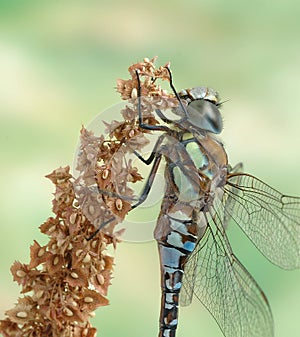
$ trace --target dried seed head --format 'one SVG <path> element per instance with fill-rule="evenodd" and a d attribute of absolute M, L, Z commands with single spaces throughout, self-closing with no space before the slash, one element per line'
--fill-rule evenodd
<path fill-rule="evenodd" d="M 99 203 L 101 203 L 103 199 L 103 198 L 102 194 L 98 194 L 96 197 L 96 201 Z"/>
<path fill-rule="evenodd" d="M 28 313 L 24 311 L 21 311 L 16 313 L 16 317 L 24 319 L 28 317 Z"/>
<path fill-rule="evenodd" d="M 137 96 L 137 89 L 135 88 L 133 88 L 131 92 L 131 98 L 133 98 L 133 99 L 137 98 L 138 94 Z"/>
<path fill-rule="evenodd" d="M 111 237 L 113 228 L 106 228 L 109 239 L 105 237 L 105 233 L 100 233 L 97 240 L 87 241 L 83 236 L 91 230 L 97 219 L 106 219 L 108 213 L 114 212 L 117 220 L 108 227 L 114 227 L 114 223 L 125 217 L 131 206 L 127 201 L 120 198 L 92 197 L 89 203 L 84 204 L 84 210 L 82 202 L 86 196 L 86 192 L 79 190 L 74 192 L 69 168 L 60 168 L 48 176 L 58 186 L 53 204 L 53 210 L 56 217 L 52 218 L 43 225 L 41 231 L 53 237 L 47 247 L 36 245 L 32 248 L 32 260 L 37 261 L 40 267 L 31 266 L 27 267 L 17 264 L 14 269 L 14 275 L 18 282 L 22 284 L 29 278 L 33 301 L 38 301 L 38 307 L 32 310 L 32 302 L 28 301 L 25 306 L 18 307 L 13 314 L 15 321 L 19 324 L 29 323 L 35 326 L 34 318 L 39 309 L 43 308 L 43 317 L 49 296 L 48 288 L 52 281 L 52 277 L 62 280 L 63 284 L 59 287 L 62 291 L 55 291 L 51 295 L 51 303 L 61 303 L 61 296 L 63 291 L 72 291 L 72 297 L 67 297 L 67 303 L 62 309 L 66 322 L 72 324 L 82 319 L 87 320 L 89 310 L 94 310 L 100 305 L 107 305 L 107 299 L 101 294 L 106 294 L 110 281 L 113 262 L 103 251 L 106 247 L 117 242 L 116 236 Z M 99 138 L 87 131 L 82 131 L 82 143 L 88 145 L 87 152 L 83 153 L 79 165 L 83 171 L 82 177 L 89 185 L 89 180 L 95 176 L 94 166 L 97 162 L 96 171 L 98 180 L 104 185 L 103 190 L 109 185 L 115 192 L 128 182 L 135 182 L 141 180 L 141 176 L 129 165 L 124 168 L 124 157 L 115 155 L 116 160 L 112 160 L 112 156 L 119 148 L 118 141 L 129 140 L 132 144 L 132 149 L 141 149 L 146 143 L 146 137 L 130 121 L 137 116 L 136 107 L 126 109 L 123 115 L 125 120 L 111 125 L 111 139 L 115 138 L 118 142 L 107 140 L 104 136 Z M 139 71 L 141 82 L 141 91 L 143 96 L 160 96 L 166 93 L 157 86 L 156 78 L 163 79 L 168 79 L 168 72 L 154 67 L 155 58 L 151 59 L 145 58 L 143 62 L 138 63 L 131 68 L 132 79 L 127 81 L 120 80 L 118 84 L 118 90 L 122 94 L 122 98 L 130 99 L 134 102 L 138 95 L 137 82 L 135 70 Z M 73 330 L 75 336 L 96 336 L 96 331 L 87 324 L 83 328 Z M 151 115 L 146 122 L 152 125 L 158 122 Z M 63 230 L 70 224 L 71 228 L 68 237 Z M 145 100 L 145 108 L 153 103 L 149 100 Z M 98 291 L 89 289 L 89 284 L 93 284 Z M 79 306 L 83 305 L 87 312 L 83 312 Z M 124 169 L 121 178 L 117 173 Z M 87 218 L 82 215 L 82 211 L 86 212 Z M 79 228 L 79 224 L 83 225 L 84 229 Z M 140 135 L 137 140 L 132 138 Z M 27 290 L 27 283 L 23 289 Z M 29 273 L 30 269 L 35 273 Z M 113 172 L 115 176 L 111 178 Z M 92 251 L 88 252 L 93 247 Z"/>
<path fill-rule="evenodd" d="M 135 135 L 135 131 L 132 129 L 131 129 L 128 135 L 129 135 L 130 139 L 131 138 Z"/>
<path fill-rule="evenodd" d="M 39 290 L 35 293 L 35 297 L 38 299 L 39 299 L 43 296 L 44 292 L 43 290 Z"/>
<path fill-rule="evenodd" d="M 59 262 L 59 258 L 60 257 L 56 256 L 55 257 L 53 260 L 53 265 L 56 266 Z"/>
<path fill-rule="evenodd" d="M 91 257 L 90 254 L 87 253 L 83 260 L 82 261 L 83 263 L 87 263 L 91 261 Z"/>
<path fill-rule="evenodd" d="M 123 207 L 123 203 L 121 199 L 117 199 L 115 202 L 116 209 L 119 211 L 121 211 Z"/>
<path fill-rule="evenodd" d="M 70 305 L 74 306 L 72 307 L 77 307 L 78 305 L 78 303 L 76 301 L 72 300 L 68 303 L 70 303 Z"/>
<path fill-rule="evenodd" d="M 81 336 L 83 337 L 87 337 L 89 332 L 89 331 L 86 327 L 85 329 L 81 331 Z"/>
<path fill-rule="evenodd" d="M 74 315 L 72 311 L 68 308 L 64 308 L 63 311 L 66 316 L 70 317 Z"/>
<path fill-rule="evenodd" d="M 61 179 L 57 178 L 57 182 L 56 180 L 57 184 L 61 184 L 65 182 L 65 179 Z"/>
<path fill-rule="evenodd" d="M 82 249 L 78 249 L 75 254 L 78 258 L 79 257 L 83 251 Z"/>
<path fill-rule="evenodd" d="M 77 301 L 82 297 L 80 296 L 79 296 L 74 293 L 72 296 L 73 296 L 74 300 L 78 300 Z M 76 305 L 79 305 L 77 303 L 76 301 Z M 78 287 L 75 288 L 78 289 Z"/>
<path fill-rule="evenodd" d="M 26 273 L 22 270 L 17 270 L 16 273 L 17 276 L 21 278 L 25 277 Z"/>
<path fill-rule="evenodd" d="M 102 259 L 99 263 L 101 270 L 104 269 L 105 265 L 106 264 L 104 260 Z"/>
<path fill-rule="evenodd" d="M 50 233 L 56 230 L 56 225 L 51 226 L 48 230 L 49 233 L 50 231 Z"/>
<path fill-rule="evenodd" d="M 70 223 L 74 225 L 76 221 L 77 217 L 77 214 L 76 213 L 72 213 L 70 216 Z"/>
<path fill-rule="evenodd" d="M 95 155 L 91 153 L 88 153 L 86 158 L 90 161 L 93 161 L 95 157 Z"/>
<path fill-rule="evenodd" d="M 105 282 L 104 276 L 101 274 L 97 274 L 97 276 L 96 277 L 99 284 L 99 285 L 103 285 Z"/>
<path fill-rule="evenodd" d="M 91 303 L 95 300 L 91 297 L 88 296 L 84 298 L 84 302 L 87 303 Z"/>
<path fill-rule="evenodd" d="M 79 275 L 75 272 L 71 272 L 71 274 L 70 274 L 72 278 L 77 279 L 79 278 Z"/>
<path fill-rule="evenodd" d="M 95 212 L 95 209 L 93 205 L 89 205 L 89 212 L 92 216 Z"/>
<path fill-rule="evenodd" d="M 40 258 L 45 254 L 45 248 L 41 248 L 38 252 L 37 256 Z"/>
<path fill-rule="evenodd" d="M 108 169 L 104 169 L 102 173 L 102 179 L 104 179 L 104 180 L 108 178 L 109 174 L 109 170 Z"/>

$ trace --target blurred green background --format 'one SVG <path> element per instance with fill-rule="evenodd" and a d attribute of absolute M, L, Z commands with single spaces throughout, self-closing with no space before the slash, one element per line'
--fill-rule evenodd
<path fill-rule="evenodd" d="M 229 100 L 223 107 L 225 129 L 223 139 L 232 164 L 243 160 L 247 172 L 254 174 L 285 193 L 300 195 L 300 99 L 300 4 L 298 0 L 260 1 L 157 1 L 28 1 L 0 1 L 0 108 L 1 184 L 0 315 L 12 307 L 19 294 L 19 288 L 12 280 L 9 269 L 14 260 L 28 261 L 30 245 L 35 238 L 41 242 L 47 242 L 37 228 L 51 213 L 51 202 L 53 187 L 43 176 L 59 166 L 72 165 L 73 156 L 82 122 L 85 126 L 97 114 L 121 100 L 115 90 L 116 78 L 128 78 L 127 70 L 128 66 L 147 57 L 159 56 L 157 64 L 164 64 L 170 59 L 177 89 L 205 84 L 217 89 L 224 100 Z M 119 245 L 116 255 L 115 278 L 109 294 L 111 305 L 99 310 L 94 321 L 99 330 L 98 336 L 111 336 L 152 337 L 157 335 L 159 307 L 159 269 L 155 242 L 135 244 L 126 243 Z M 300 271 L 285 272 L 275 267 L 265 260 L 235 227 L 231 225 L 230 234 L 233 249 L 267 294 L 273 310 L 277 337 L 295 337 L 300 335 Z M 178 336 L 222 336 L 215 322 L 199 302 L 181 310 Z"/>

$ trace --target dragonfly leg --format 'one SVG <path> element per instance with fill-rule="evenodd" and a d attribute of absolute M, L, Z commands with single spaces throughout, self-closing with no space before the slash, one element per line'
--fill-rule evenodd
<path fill-rule="evenodd" d="M 110 223 L 115 220 L 115 217 L 114 216 L 112 217 L 106 221 L 102 223 L 101 224 L 93 234 L 92 234 L 88 237 L 86 237 L 86 240 L 89 241 L 95 237 L 99 232 L 100 230 Z"/>
<path fill-rule="evenodd" d="M 155 109 L 155 111 L 158 116 L 163 122 L 171 124 L 169 123 L 172 123 L 172 120 L 169 119 L 164 115 L 160 109 Z"/>
<path fill-rule="evenodd" d="M 162 154 L 159 153 L 155 158 L 154 161 L 151 171 L 148 177 L 142 192 L 138 199 L 137 203 L 132 206 L 130 210 L 131 210 L 137 207 L 145 201 L 149 193 L 153 183 L 156 174 L 161 160 Z M 88 241 L 95 237 L 99 232 L 100 230 L 110 223 L 115 220 L 114 216 L 102 223 L 100 225 L 92 235 L 86 238 Z"/>
<path fill-rule="evenodd" d="M 173 92 L 179 103 L 181 108 L 185 115 L 186 118 L 187 116 L 187 111 L 180 98 L 173 84 L 173 80 L 171 71 L 169 67 L 169 66 L 164 67 L 166 68 L 169 74 L 169 80 L 170 86 Z"/>
<path fill-rule="evenodd" d="M 150 165 L 154 160 L 155 162 L 155 158 L 159 157 L 158 153 L 160 152 L 158 150 L 161 145 L 165 136 L 166 135 L 161 135 L 156 142 L 149 157 L 150 158 L 145 159 L 142 155 L 135 151 L 133 152 L 138 158 L 139 159 L 147 165 Z M 118 198 L 129 201 L 135 201 L 139 202 L 140 198 L 141 197 L 136 198 L 118 194 L 119 193 L 99 189 L 98 187 L 94 186 L 89 188 L 93 193 L 93 189 L 95 189 L 95 192 L 99 192 L 101 194 L 107 195 L 109 196 Z M 149 175 L 151 175 L 151 171 Z M 156 169 L 157 170 L 158 166 Z"/>
<path fill-rule="evenodd" d="M 89 195 L 91 194 L 97 197 L 97 198 L 102 196 L 100 195 L 105 195 L 114 198 L 118 198 L 124 200 L 128 202 L 137 202 L 139 199 L 139 197 L 132 197 L 124 195 L 118 194 L 120 193 L 104 190 L 100 189 L 96 184 L 92 186 L 74 185 L 76 193 L 82 194 L 83 192 L 85 195 Z"/>
<path fill-rule="evenodd" d="M 145 201 L 150 191 L 153 184 L 154 179 L 156 174 L 161 160 L 162 154 L 160 153 L 156 153 L 156 157 L 154 154 L 154 162 L 153 164 L 149 175 L 143 189 L 138 201 L 136 204 L 132 205 L 131 210 L 137 207 Z"/>
<path fill-rule="evenodd" d="M 122 195 L 116 192 L 100 189 L 98 186 L 94 185 L 89 187 L 84 187 L 82 185 L 78 186 L 74 186 L 80 188 L 80 191 L 85 190 L 83 191 L 106 195 L 114 198 L 118 198 L 131 202 L 139 202 L 140 198 L 141 197 L 131 197 L 124 195 Z M 157 140 L 155 144 L 149 157 L 149 158 L 145 159 L 142 155 L 135 151 L 133 152 L 138 158 L 139 159 L 147 165 L 150 165 L 154 161 L 157 156 L 158 150 L 162 143 L 165 135 L 161 135 Z"/>
<path fill-rule="evenodd" d="M 147 165 L 150 165 L 153 161 L 155 157 L 155 152 L 151 152 L 151 153 L 148 159 L 145 159 L 142 155 L 135 151 L 133 153 L 144 163 Z"/>
<path fill-rule="evenodd" d="M 244 171 L 244 167 L 243 163 L 238 163 L 232 167 L 231 165 L 228 165 L 228 171 L 229 175 L 230 173 L 234 173 L 243 172 Z"/>
<path fill-rule="evenodd" d="M 165 136 L 166 135 L 161 135 L 156 142 L 148 159 L 145 159 L 142 155 L 135 151 L 132 152 L 139 158 L 137 159 L 139 159 L 147 165 L 150 165 L 153 161 L 158 152 L 158 150 L 162 143 Z"/>
<path fill-rule="evenodd" d="M 141 105 L 141 84 L 138 70 L 136 70 L 136 74 L 138 83 L 137 96 L 138 94 L 138 109 L 139 121 L 139 125 L 142 129 L 156 131 L 164 131 L 168 133 L 171 131 L 167 126 L 163 125 L 152 125 L 144 123 L 143 120 Z M 187 116 L 186 108 L 184 106 L 173 84 L 172 75 L 170 70 L 169 67 L 165 67 L 168 71 L 170 80 L 170 86 L 173 92 L 179 103 L 181 108 L 184 113 L 185 117 Z M 155 110 L 157 114 L 164 122 L 168 123 L 172 123 L 172 121 L 167 118 L 162 112 L 160 109 L 155 109 Z"/>
<path fill-rule="evenodd" d="M 139 121 L 139 125 L 142 129 L 156 131 L 162 131 L 169 132 L 170 130 L 167 126 L 161 125 L 152 125 L 144 123 L 143 120 L 141 105 L 141 84 L 138 70 L 136 70 L 136 74 L 138 83 L 137 93 L 138 97 L 138 109 Z"/>
<path fill-rule="evenodd" d="M 117 193 L 98 189 L 98 190 L 101 194 L 105 194 L 114 197 L 126 200 L 133 201 L 137 201 L 137 203 L 132 206 L 131 209 L 135 208 L 145 201 L 149 193 L 153 183 L 156 174 L 161 160 L 162 154 L 157 152 L 153 151 L 149 157 L 148 159 L 144 159 L 141 155 L 136 152 L 137 157 L 146 164 L 149 165 L 154 161 L 153 165 L 151 169 L 150 173 L 144 186 L 141 195 L 137 198 L 133 198 L 125 196 L 120 195 Z"/>

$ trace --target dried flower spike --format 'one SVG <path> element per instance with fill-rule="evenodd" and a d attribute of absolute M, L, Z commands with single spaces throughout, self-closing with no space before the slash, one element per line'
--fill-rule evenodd
<path fill-rule="evenodd" d="M 108 304 L 107 293 L 111 281 L 114 258 L 108 255 L 107 250 L 111 244 L 115 249 L 123 230 L 115 232 L 115 225 L 123 220 L 131 208 L 130 200 L 135 192 L 127 184 L 141 181 L 142 177 L 130 161 L 126 159 L 126 154 L 141 150 L 149 141 L 146 136 L 149 131 L 141 130 L 138 123 L 136 104 L 138 84 L 135 71 L 139 70 L 141 81 L 142 106 L 145 121 L 152 126 L 158 123 L 153 112 L 156 107 L 163 108 L 175 106 L 176 99 L 158 86 L 156 80 L 169 80 L 168 73 L 164 67 L 156 68 L 154 64 L 156 58 L 146 59 L 129 67 L 130 79 L 126 80 L 121 79 L 117 80 L 117 90 L 123 99 L 128 101 L 128 106 L 120 112 L 122 121 L 106 122 L 108 136 L 101 135 L 97 137 L 83 127 L 81 131 L 81 146 L 76 169 L 80 175 L 75 179 L 71 176 L 69 167 L 61 167 L 46 176 L 56 186 L 52 205 L 53 217 L 49 217 L 40 227 L 40 231 L 49 237 L 48 243 L 42 247 L 35 239 L 30 249 L 30 261 L 27 265 L 16 261 L 11 268 L 13 278 L 21 287 L 21 293 L 27 295 L 19 298 L 17 304 L 13 309 L 6 311 L 6 319 L 0 321 L 0 332 L 6 337 L 60 337 L 96 337 L 96 329 L 92 327 L 89 320 L 97 308 Z M 97 227 L 107 221 L 104 233 L 100 231 L 96 236 L 91 237 Z M 126 196 L 126 201 L 122 196 Z"/>

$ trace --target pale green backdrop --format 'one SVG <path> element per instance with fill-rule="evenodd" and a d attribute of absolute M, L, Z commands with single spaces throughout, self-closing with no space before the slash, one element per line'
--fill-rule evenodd
<path fill-rule="evenodd" d="M 27 1 L 0 1 L 0 130 L 1 164 L 0 184 L 1 188 L 0 289 L 0 314 L 12 307 L 19 294 L 19 288 L 13 282 L 8 268 L 16 259 L 28 263 L 29 247 L 34 238 L 45 243 L 37 228 L 51 213 L 52 184 L 42 177 L 59 166 L 71 165 L 81 124 L 86 124 L 97 114 L 121 100 L 114 90 L 116 77 L 127 78 L 127 66 L 146 57 L 159 56 L 158 63 L 171 62 L 177 88 L 207 85 L 216 88 L 227 102 L 223 109 L 225 129 L 223 139 L 232 163 L 243 160 L 246 170 L 286 193 L 300 195 L 300 26 L 300 4 L 298 0 L 256 1 L 191 1 Z M 99 329 L 98 337 L 152 337 L 157 335 L 157 321 L 159 310 L 159 278 L 156 248 L 154 242 L 141 244 L 124 244 L 119 246 L 116 257 L 115 278 L 110 289 L 111 306 L 98 310 L 94 323 Z M 300 335 L 300 271 L 285 272 L 268 263 L 232 225 L 230 233 L 234 250 L 267 294 L 273 310 L 277 337 L 296 337 Z M 215 322 L 199 302 L 181 311 L 178 337 L 222 336 Z"/>

